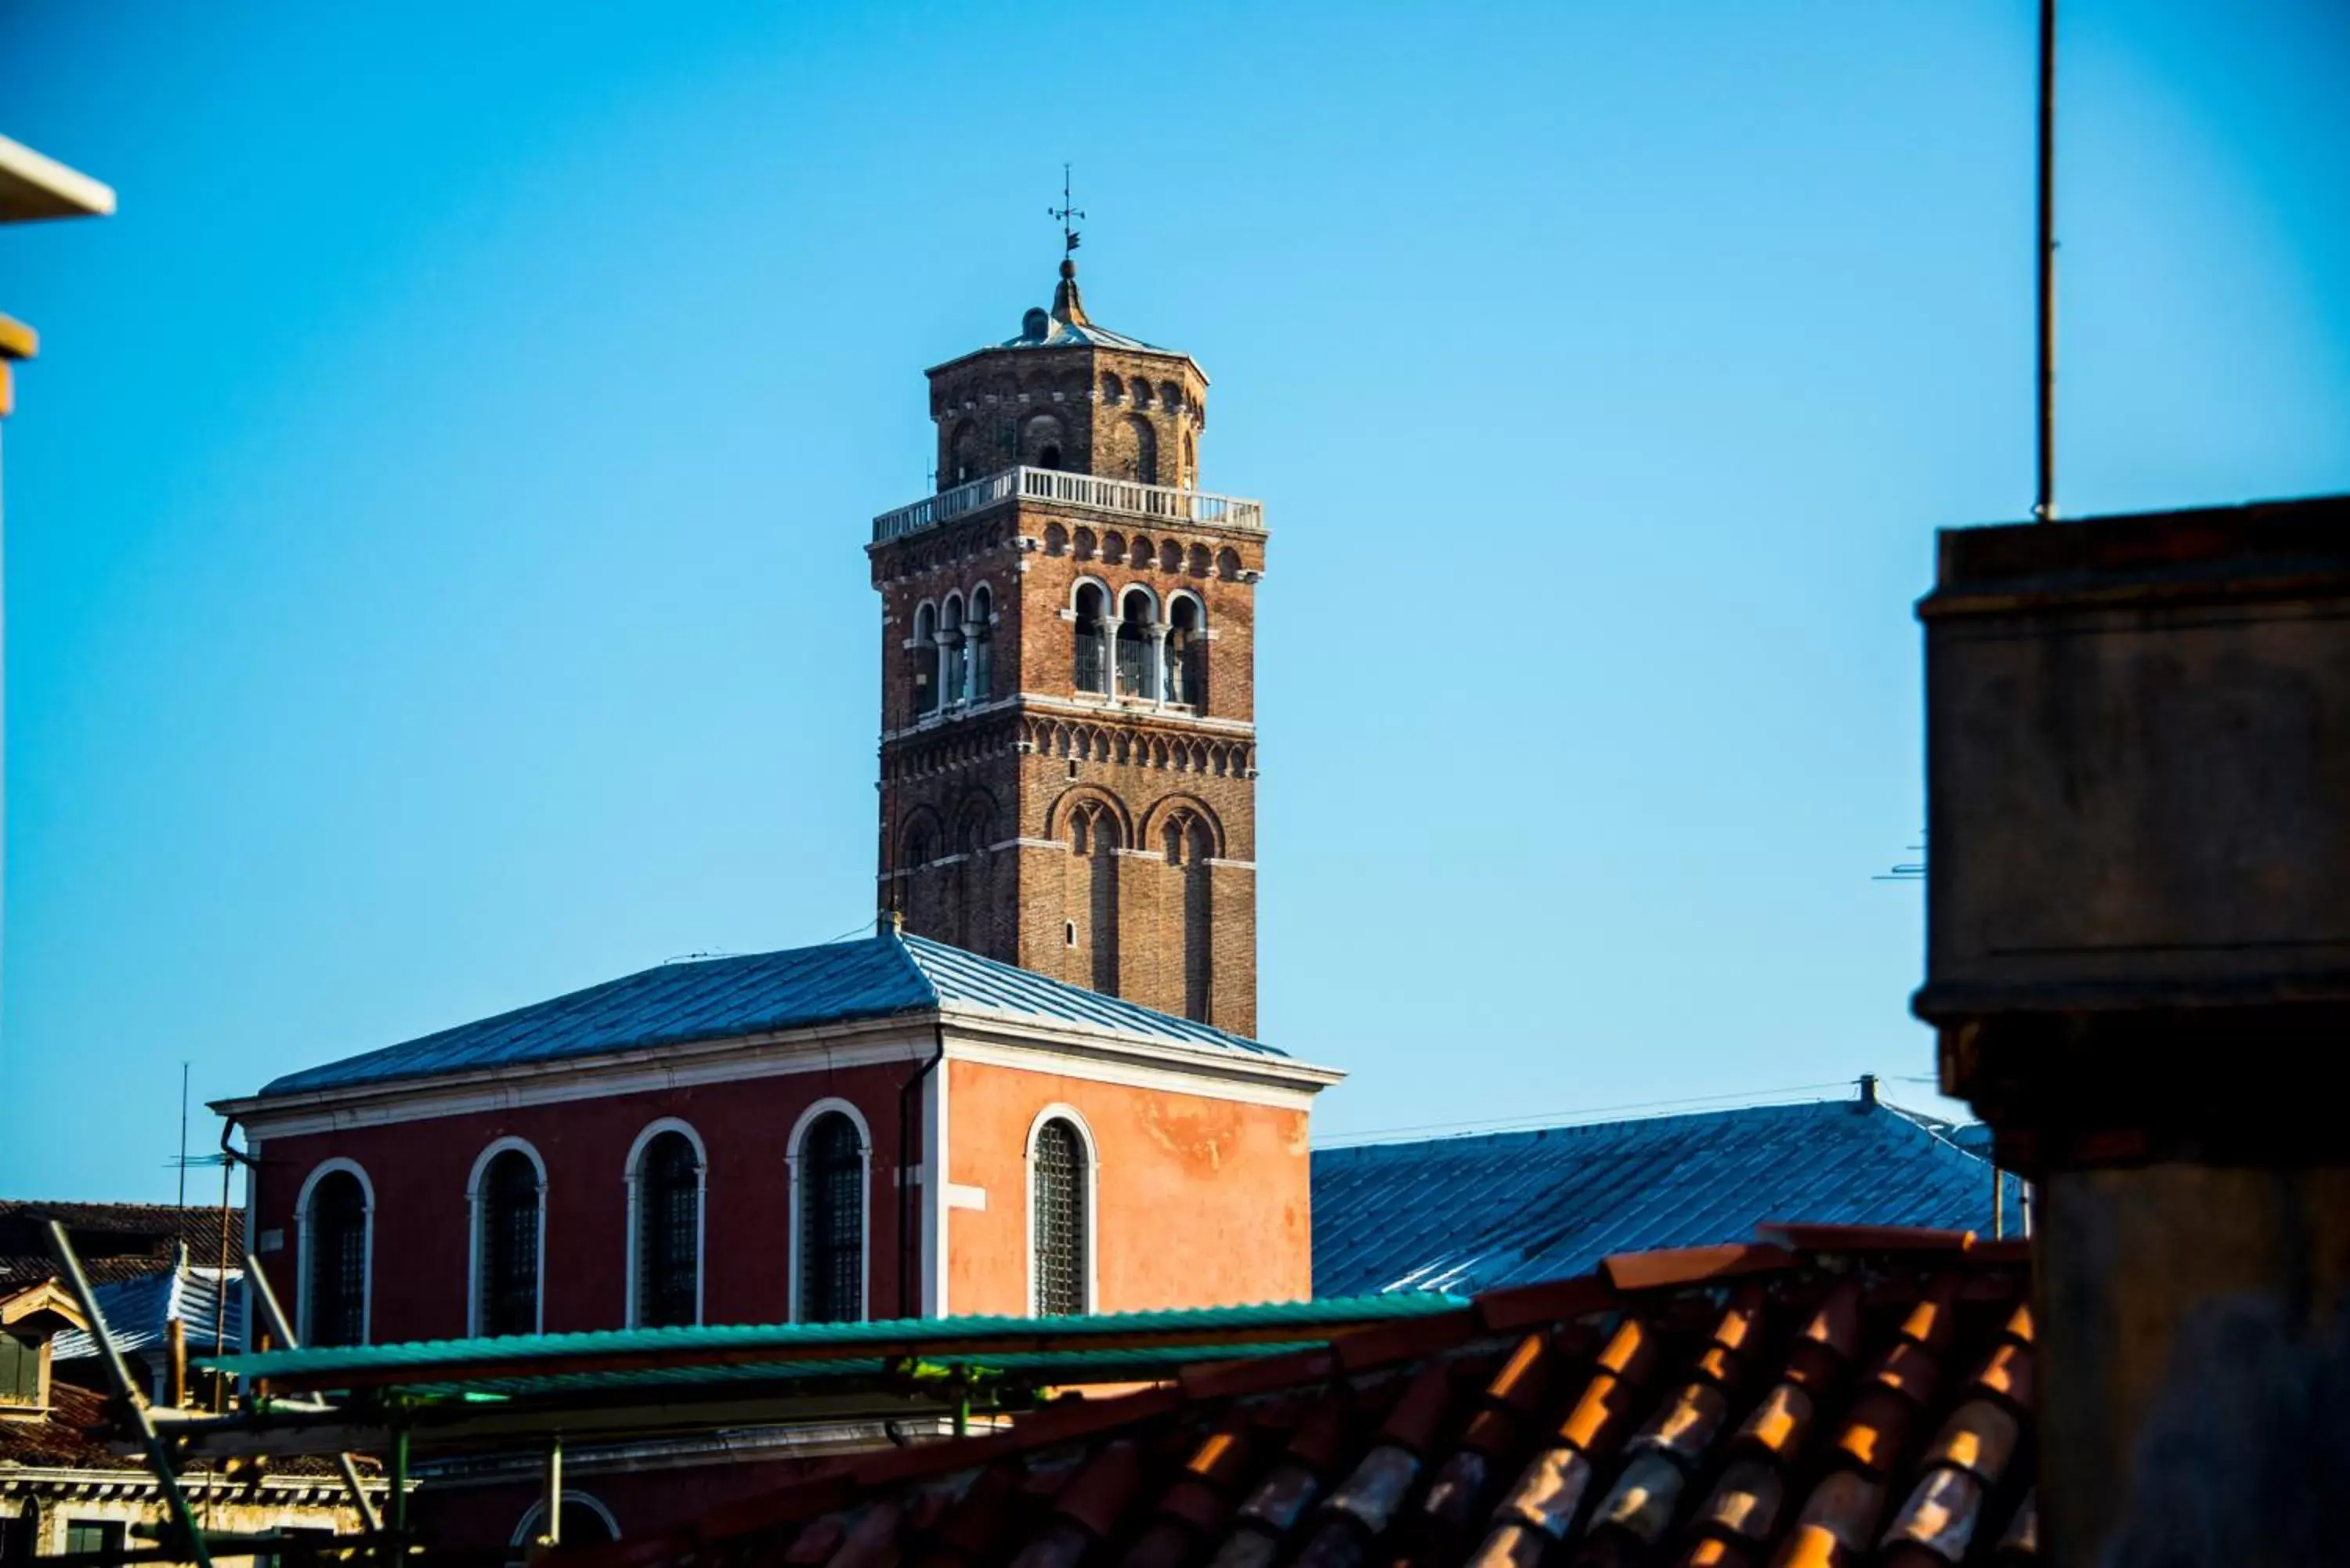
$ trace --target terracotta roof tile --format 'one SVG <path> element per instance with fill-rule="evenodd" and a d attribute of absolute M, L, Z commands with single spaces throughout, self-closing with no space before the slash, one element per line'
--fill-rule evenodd
<path fill-rule="evenodd" d="M 1793 1247 L 1740 1248 L 1735 1258 L 1621 1260 L 1568 1287 L 1520 1288 L 1354 1345 L 1192 1371 L 1143 1394 L 1048 1407 L 998 1435 L 862 1457 L 671 1536 L 650 1561 L 712 1567 L 757 1560 L 851 1568 L 1759 1568 L 1764 1565 L 2035 1562 L 2031 1508 L 2031 1326 L 2023 1262 L 2010 1251 L 1853 1228 L 1783 1227 Z M 620 1548 L 586 1548 L 558 1556 L 585 1568 L 618 1568 Z"/>

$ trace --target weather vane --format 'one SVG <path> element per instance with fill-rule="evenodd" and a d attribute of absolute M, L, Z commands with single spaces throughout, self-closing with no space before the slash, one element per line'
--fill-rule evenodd
<path fill-rule="evenodd" d="M 1048 209 L 1048 214 L 1057 220 L 1063 228 L 1065 239 L 1065 255 L 1075 251 L 1080 244 L 1080 234 L 1072 225 L 1072 221 L 1085 218 L 1087 214 L 1073 207 L 1070 188 L 1070 165 L 1065 161 L 1063 202 L 1058 207 Z"/>

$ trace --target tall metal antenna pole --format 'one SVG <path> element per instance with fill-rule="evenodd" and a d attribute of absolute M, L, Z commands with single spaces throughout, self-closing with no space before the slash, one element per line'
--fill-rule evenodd
<path fill-rule="evenodd" d="M 2039 56 L 2037 238 L 2037 484 L 2034 514 L 2036 522 L 2052 522 L 2055 519 L 2054 467 L 2055 303 L 2054 163 L 2056 0 L 2040 0 Z"/>

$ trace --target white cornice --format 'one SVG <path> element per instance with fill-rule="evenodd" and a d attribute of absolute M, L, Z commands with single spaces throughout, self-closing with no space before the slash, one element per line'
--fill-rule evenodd
<path fill-rule="evenodd" d="M 1055 1023 L 960 1002 L 873 1021 L 625 1050 L 591 1056 L 478 1068 L 427 1078 L 335 1087 L 213 1102 L 214 1111 L 238 1119 L 256 1140 L 870 1065 L 927 1059 L 935 1047 L 937 1024 L 951 1030 L 951 1056 L 1094 1081 L 1301 1109 L 1345 1073 L 1283 1056 L 1177 1042 L 1076 1023 Z"/>

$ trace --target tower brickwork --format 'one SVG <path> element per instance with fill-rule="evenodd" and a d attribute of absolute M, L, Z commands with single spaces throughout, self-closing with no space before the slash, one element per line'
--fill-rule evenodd
<path fill-rule="evenodd" d="M 1261 507 L 1196 488 L 1208 381 L 1190 357 L 1108 332 L 1087 319 L 1067 262 L 1051 310 L 1031 310 L 1018 337 L 929 372 L 939 446 L 940 493 L 877 519 L 868 555 L 883 612 L 878 901 L 918 933 L 1246 1036 L 1255 1033 L 1254 598 L 1266 544 Z"/>

